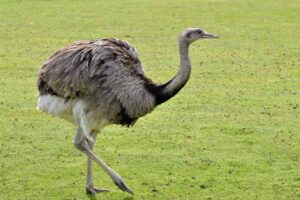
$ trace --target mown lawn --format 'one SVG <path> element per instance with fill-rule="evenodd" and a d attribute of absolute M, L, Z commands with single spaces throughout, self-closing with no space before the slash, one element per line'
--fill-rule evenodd
<path fill-rule="evenodd" d="M 146 199 L 188 199 L 192 200 L 205 199 L 300 199 L 300 21 L 300 2 L 296 0 L 292 1 L 253 0 L 245 1 L 229 1 L 219 0 L 201 1 L 197 0 L 139 1 L 128 0 L 124 1 L 21 1 L 0 0 L 0 183 L 0 199 Z M 185 87 L 175 98 L 160 106 L 152 113 L 142 118 L 131 129 L 115 126 L 108 127 L 99 135 L 95 151 L 114 169 L 120 173 L 135 193 L 134 197 L 119 190 L 101 168 L 95 165 L 95 185 L 110 189 L 111 193 L 99 194 L 95 197 L 87 196 L 84 191 L 86 164 L 86 157 L 73 147 L 72 141 L 75 129 L 70 123 L 36 111 L 37 92 L 36 88 L 37 72 L 44 61 L 59 48 L 73 41 L 105 37 L 117 37 L 128 41 L 138 48 L 147 75 L 157 82 L 165 82 L 175 74 L 178 66 L 177 37 L 179 32 L 190 26 L 203 27 L 209 32 L 221 35 L 220 39 L 195 43 L 191 48 L 191 57 L 193 68 L 191 79 Z"/>

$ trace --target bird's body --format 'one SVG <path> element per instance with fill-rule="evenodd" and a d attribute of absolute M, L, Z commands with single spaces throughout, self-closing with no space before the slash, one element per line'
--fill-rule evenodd
<path fill-rule="evenodd" d="M 145 84 L 152 84 L 151 80 L 147 79 L 144 74 L 136 49 L 124 41 L 113 39 L 100 39 L 98 40 L 79 42 L 72 44 L 60 50 L 50 58 L 43 66 L 40 72 L 38 83 L 38 88 L 41 96 L 39 100 L 38 107 L 43 111 L 65 118 L 70 121 L 74 120 L 73 115 L 79 112 L 83 113 L 88 117 L 90 121 L 95 121 L 91 128 L 97 130 L 98 124 L 105 124 L 109 123 L 127 125 L 131 125 L 140 117 L 153 110 L 155 103 L 155 97 L 147 91 Z M 77 112 L 73 109 L 77 107 Z"/>
<path fill-rule="evenodd" d="M 101 166 L 111 177 L 119 188 L 132 194 L 132 192 L 119 175 L 104 163 L 100 158 L 96 156 L 92 150 L 95 143 L 97 133 L 105 126 L 111 124 L 119 124 L 129 126 L 134 124 L 138 118 L 143 116 L 150 112 L 157 106 L 175 95 L 185 84 L 189 78 L 191 70 L 191 66 L 188 55 L 188 48 L 190 43 L 201 38 L 215 37 L 199 29 L 193 28 L 186 31 L 179 37 L 180 67 L 178 72 L 174 78 L 164 84 L 155 84 L 148 78 L 144 74 L 140 60 L 139 61 L 137 50 L 127 42 L 116 39 L 102 39 L 78 42 L 72 44 L 58 51 L 48 59 L 42 67 L 39 74 L 38 85 L 39 94 L 38 107 L 41 111 L 63 118 L 75 124 L 77 129 L 74 141 L 74 145 L 88 156 L 88 172 L 86 189 L 88 193 L 95 193 L 107 190 L 97 189 L 93 187 L 92 174 L 92 159 Z"/>

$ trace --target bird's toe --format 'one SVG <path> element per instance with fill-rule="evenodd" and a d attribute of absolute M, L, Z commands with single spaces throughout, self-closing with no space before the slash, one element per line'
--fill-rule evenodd
<path fill-rule="evenodd" d="M 93 187 L 87 187 L 86 190 L 87 195 L 88 194 L 92 194 L 92 195 L 103 192 L 108 192 L 110 191 L 106 189 L 102 189 Z"/>
<path fill-rule="evenodd" d="M 125 182 L 121 180 L 118 180 L 113 182 L 118 186 L 118 188 L 125 192 L 127 192 L 133 195 L 134 195 L 133 191 L 127 186 Z"/>

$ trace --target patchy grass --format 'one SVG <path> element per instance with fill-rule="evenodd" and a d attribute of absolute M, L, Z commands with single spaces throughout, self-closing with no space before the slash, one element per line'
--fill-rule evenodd
<path fill-rule="evenodd" d="M 4 1 L 0 2 L 0 144 L 0 199 L 163 199 L 300 199 L 300 163 L 299 159 L 300 145 L 300 55 L 300 1 L 198 1 L 194 0 L 178 1 L 52 1 Z M 200 26 L 212 33 L 219 34 L 222 38 L 215 40 L 198 42 L 191 47 L 191 57 L 193 68 L 191 79 L 184 89 L 173 99 L 157 108 L 154 112 L 139 120 L 133 128 L 129 129 L 116 126 L 108 127 L 99 136 L 95 151 L 123 176 L 135 193 L 134 197 L 119 191 L 100 167 L 95 166 L 95 185 L 110 189 L 111 193 L 99 194 L 93 198 L 85 195 L 84 186 L 85 182 L 86 158 L 72 146 L 72 139 L 75 131 L 73 126 L 67 122 L 36 111 L 36 87 L 37 71 L 45 60 L 60 47 L 77 40 L 105 37 L 115 37 L 127 40 L 138 48 L 147 75 L 158 82 L 164 82 L 175 74 L 178 65 L 177 34 L 188 26 Z"/>

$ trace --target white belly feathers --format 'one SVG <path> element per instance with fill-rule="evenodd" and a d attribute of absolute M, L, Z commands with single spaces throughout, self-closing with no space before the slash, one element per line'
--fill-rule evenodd
<path fill-rule="evenodd" d="M 37 108 L 43 112 L 53 115 L 57 116 L 75 124 L 75 121 L 80 122 L 83 129 L 88 139 L 92 130 L 100 131 L 100 130 L 110 123 L 105 117 L 95 117 L 93 112 L 85 113 L 85 106 L 84 102 L 80 99 L 73 100 L 71 99 L 66 102 L 66 99 L 55 95 L 46 94 L 48 95 L 41 95 L 38 100 L 37 104 Z"/>
<path fill-rule="evenodd" d="M 71 122 L 74 122 L 74 118 L 72 114 L 72 101 L 66 101 L 65 98 L 60 97 L 53 95 L 46 94 L 48 95 L 43 95 L 39 97 L 37 104 L 37 109 L 41 110 L 43 112 L 54 115 L 67 120 Z"/>

